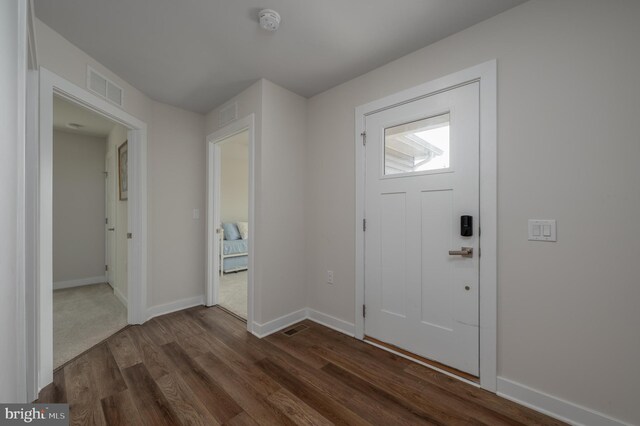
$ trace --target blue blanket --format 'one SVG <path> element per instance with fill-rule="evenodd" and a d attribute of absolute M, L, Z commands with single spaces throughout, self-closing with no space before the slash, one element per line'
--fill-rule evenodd
<path fill-rule="evenodd" d="M 248 256 L 240 256 L 228 258 L 224 259 L 223 271 L 228 272 L 226 271 L 235 270 L 246 269 L 248 265 Z"/>
<path fill-rule="evenodd" d="M 225 255 L 243 253 L 248 253 L 248 240 L 223 240 L 223 254 Z"/>

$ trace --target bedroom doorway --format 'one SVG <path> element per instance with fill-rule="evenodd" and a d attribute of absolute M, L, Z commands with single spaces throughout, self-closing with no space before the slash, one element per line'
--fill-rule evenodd
<path fill-rule="evenodd" d="M 246 320 L 247 308 L 248 233 L 248 130 L 243 131 L 217 143 L 220 153 L 219 207 L 220 213 L 220 259 L 218 297 L 218 304 L 225 309 Z"/>
<path fill-rule="evenodd" d="M 208 258 L 207 273 L 208 277 L 207 296 L 207 305 L 221 307 L 238 317 L 247 321 L 247 328 L 251 332 L 252 316 L 252 296 L 253 234 L 253 115 L 225 127 L 208 137 Z"/>

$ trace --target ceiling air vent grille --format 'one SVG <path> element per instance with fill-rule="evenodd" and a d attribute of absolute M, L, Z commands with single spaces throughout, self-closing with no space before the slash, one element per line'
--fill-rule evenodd
<path fill-rule="evenodd" d="M 234 102 L 221 108 L 219 112 L 219 126 L 220 128 L 233 121 L 237 120 L 237 104 L 238 103 Z"/>
<path fill-rule="evenodd" d="M 119 106 L 122 106 L 123 96 L 123 89 L 99 73 L 89 66 L 87 74 L 87 86 L 89 90 L 101 97 Z"/>

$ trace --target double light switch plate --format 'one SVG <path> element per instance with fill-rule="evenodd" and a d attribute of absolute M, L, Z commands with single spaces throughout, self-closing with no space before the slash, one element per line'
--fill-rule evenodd
<path fill-rule="evenodd" d="M 557 241 L 556 234 L 556 220 L 538 220 L 530 219 L 528 222 L 528 240 L 533 241 L 549 241 L 553 242 Z"/>

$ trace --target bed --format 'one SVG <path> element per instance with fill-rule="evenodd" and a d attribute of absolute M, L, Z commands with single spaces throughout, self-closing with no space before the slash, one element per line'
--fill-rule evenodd
<path fill-rule="evenodd" d="M 238 229 L 236 223 L 223 223 L 222 230 L 222 234 L 220 252 L 220 274 L 240 271 L 248 269 L 248 238 L 241 237 L 248 237 L 245 232 L 243 236 Z"/>

